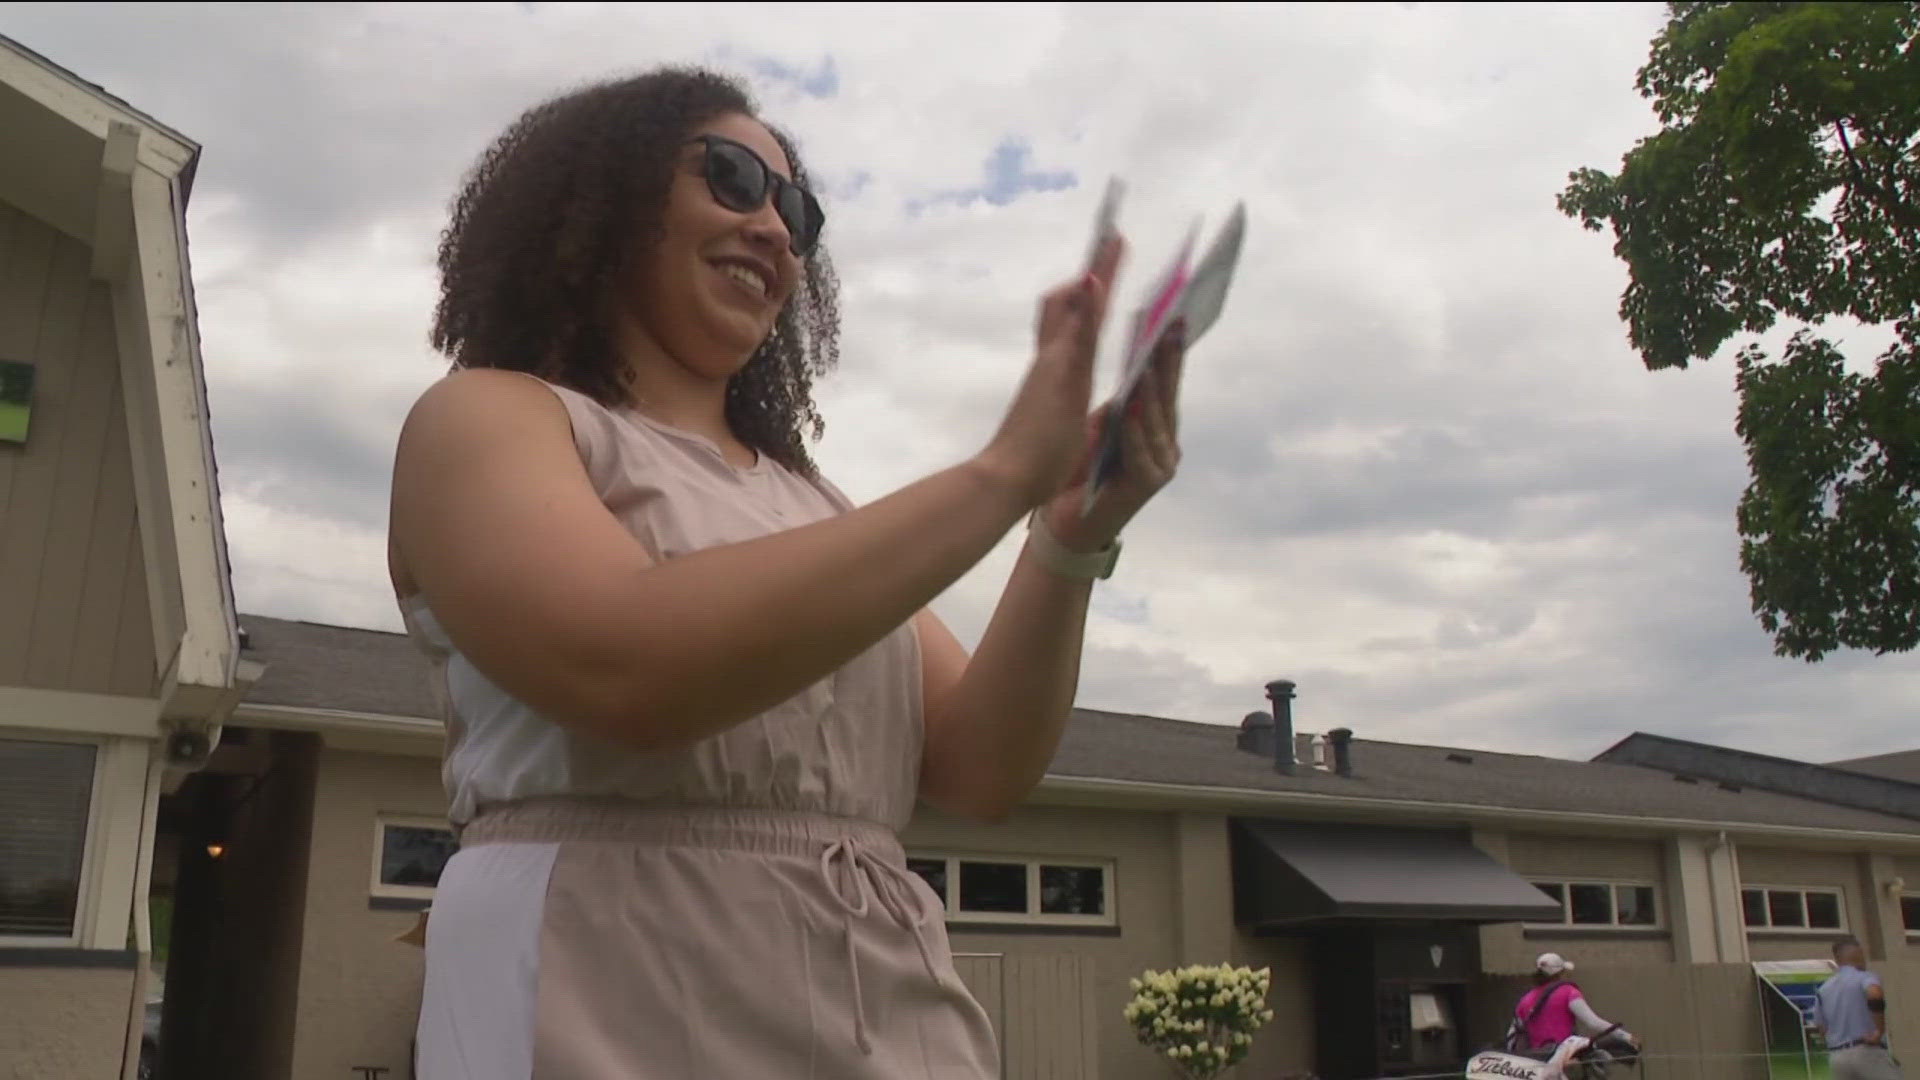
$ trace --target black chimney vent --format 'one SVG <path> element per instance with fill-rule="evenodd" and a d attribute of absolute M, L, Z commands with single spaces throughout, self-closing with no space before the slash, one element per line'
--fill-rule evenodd
<path fill-rule="evenodd" d="M 1327 732 L 1327 738 L 1332 750 L 1334 773 L 1343 777 L 1352 777 L 1351 745 L 1353 733 L 1349 728 L 1337 728 Z"/>
<path fill-rule="evenodd" d="M 1266 685 L 1267 694 L 1272 706 L 1274 733 L 1274 758 L 1277 771 L 1287 775 L 1293 775 L 1296 767 L 1296 754 L 1291 705 L 1296 685 L 1293 681 L 1283 679 L 1270 682 Z"/>
<path fill-rule="evenodd" d="M 1238 749 L 1262 756 L 1271 756 L 1274 752 L 1274 727 L 1272 718 L 1267 712 L 1255 711 L 1247 714 L 1242 720 L 1236 742 Z"/>

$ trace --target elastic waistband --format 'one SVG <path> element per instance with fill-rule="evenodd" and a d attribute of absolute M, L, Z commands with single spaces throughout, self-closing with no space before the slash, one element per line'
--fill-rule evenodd
<path fill-rule="evenodd" d="M 904 863 L 904 853 L 892 828 L 869 820 L 813 812 L 739 808 L 656 807 L 623 800 L 553 796 L 488 806 L 460 830 L 462 846 L 491 843 L 595 841 L 643 844 L 653 846 L 686 846 L 815 857 L 832 844 L 850 842 L 889 862 Z"/>

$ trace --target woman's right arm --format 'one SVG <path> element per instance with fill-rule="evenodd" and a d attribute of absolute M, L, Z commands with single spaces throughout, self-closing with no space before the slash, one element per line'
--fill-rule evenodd
<path fill-rule="evenodd" d="M 599 502 L 578 457 L 566 412 L 554 394 L 522 376 L 480 370 L 451 375 L 422 395 L 403 428 L 396 456 L 391 528 L 406 569 L 459 649 L 500 687 L 552 719 L 630 745 L 654 750 L 686 745 L 773 707 L 839 668 L 905 622 L 980 560 L 1025 513 L 1059 488 L 1080 450 L 1106 277 L 1089 277 L 1046 298 L 1036 359 L 997 436 L 981 454 L 856 510 L 814 524 L 657 563 Z"/>
<path fill-rule="evenodd" d="M 1568 1005 L 1576 1023 L 1576 1033 L 1592 1039 L 1606 1032 L 1616 1030 L 1616 1026 L 1598 1015 L 1582 995 L 1577 994 L 1569 1000 Z M 1637 1042 L 1634 1036 L 1623 1028 L 1618 1028 L 1617 1032 L 1631 1043 Z"/>

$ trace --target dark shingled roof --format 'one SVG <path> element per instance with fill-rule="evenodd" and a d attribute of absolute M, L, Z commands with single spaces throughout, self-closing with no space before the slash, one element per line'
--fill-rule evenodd
<path fill-rule="evenodd" d="M 1829 763 L 1830 768 L 1912 783 L 1920 783 L 1920 750 L 1909 750 Z"/>
<path fill-rule="evenodd" d="M 252 704 L 275 705 L 433 719 L 438 717 L 430 689 L 430 669 L 425 656 L 402 634 L 242 615 L 239 620 L 248 640 L 242 656 L 267 664 L 266 672 L 245 699 Z"/>
<path fill-rule="evenodd" d="M 1352 742 L 1353 777 L 1309 771 L 1290 777 L 1276 772 L 1269 758 L 1236 748 L 1236 727 L 1078 708 L 1048 772 L 1061 776 L 1261 790 L 1313 792 L 1359 798 L 1820 828 L 1920 834 L 1920 822 L 1751 788 L 1730 792 L 1709 781 L 1686 783 L 1660 771 L 1634 766 L 1363 740 Z M 242 615 L 249 639 L 246 655 L 267 665 L 266 675 L 247 697 L 250 703 L 425 718 L 434 716 L 426 660 L 403 635 Z"/>
<path fill-rule="evenodd" d="M 1348 797 L 1697 820 L 1920 834 L 1920 821 L 1747 788 L 1730 792 L 1707 780 L 1688 784 L 1665 772 L 1635 766 L 1355 739 L 1351 746 L 1353 777 L 1304 770 L 1291 777 L 1278 773 L 1269 758 L 1237 749 L 1236 727 L 1079 709 L 1049 770 L 1051 774 L 1251 789 L 1308 791 Z"/>

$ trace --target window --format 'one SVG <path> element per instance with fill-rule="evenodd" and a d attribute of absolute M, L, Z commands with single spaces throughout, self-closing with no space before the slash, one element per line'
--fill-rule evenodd
<path fill-rule="evenodd" d="M 1614 890 L 1615 902 L 1615 923 L 1622 926 L 1654 926 L 1658 923 L 1654 888 L 1650 886 L 1616 886 Z"/>
<path fill-rule="evenodd" d="M 1019 922 L 1066 925 L 1112 925 L 1115 921 L 1112 905 L 1112 864 L 1106 863 L 916 855 L 908 859 L 908 868 L 921 877 L 944 903 L 949 922 Z"/>
<path fill-rule="evenodd" d="M 426 819 L 382 818 L 377 822 L 373 859 L 372 893 L 377 896 L 427 899 L 431 897 L 446 864 L 458 848 L 454 833 L 445 824 Z"/>
<path fill-rule="evenodd" d="M 1903 924 L 1907 935 L 1920 935 L 1920 895 L 1908 894 L 1900 897 L 1900 904 Z"/>
<path fill-rule="evenodd" d="M 1603 884 L 1570 884 L 1566 908 L 1571 924 L 1604 926 L 1613 924 L 1612 886 Z"/>
<path fill-rule="evenodd" d="M 1800 931 L 1836 931 L 1846 929 L 1840 890 L 1820 889 L 1749 887 L 1742 891 L 1743 915 L 1748 929 Z"/>
<path fill-rule="evenodd" d="M 958 907 L 962 912 L 1000 914 L 1025 914 L 1029 911 L 1028 865 L 1024 863 L 1006 863 L 962 861 L 959 865 L 959 888 Z"/>
<path fill-rule="evenodd" d="M 91 742 L 8 739 L 0 739 L 0 937 L 23 937 L 50 944 L 73 943 L 80 938 L 79 917 L 89 824 L 94 797 L 98 746 Z"/>
<path fill-rule="evenodd" d="M 1648 884 L 1634 883 L 1534 881 L 1535 887 L 1561 907 L 1562 915 L 1558 921 L 1535 925 L 1561 925 L 1585 927 L 1654 927 L 1659 925 L 1655 886 Z"/>

